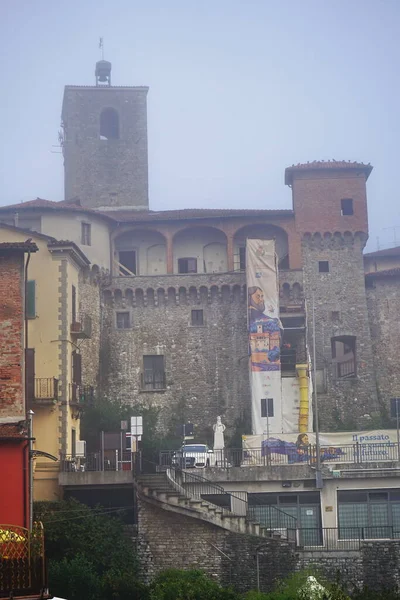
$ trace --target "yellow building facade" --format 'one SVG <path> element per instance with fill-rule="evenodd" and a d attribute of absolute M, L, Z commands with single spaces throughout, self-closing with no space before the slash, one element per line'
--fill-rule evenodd
<path fill-rule="evenodd" d="M 26 383 L 27 401 L 33 412 L 33 434 L 35 439 L 34 500 L 56 500 L 62 497 L 57 479 L 61 460 L 68 460 L 73 466 L 75 457 L 80 451 L 80 417 L 83 409 L 91 401 L 93 393 L 92 388 L 85 386 L 81 376 L 81 346 L 90 335 L 91 324 L 90 319 L 79 312 L 79 273 L 89 266 L 89 261 L 83 253 L 74 243 L 58 241 L 48 236 L 5 225 L 0 225 L 0 236 L 3 242 L 25 241 L 28 237 L 37 244 L 39 251 L 29 257 L 28 271 L 25 339 L 26 353 Z"/>

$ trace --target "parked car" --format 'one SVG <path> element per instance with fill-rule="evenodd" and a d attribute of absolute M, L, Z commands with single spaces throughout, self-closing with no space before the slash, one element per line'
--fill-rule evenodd
<path fill-rule="evenodd" d="M 173 465 L 183 468 L 204 468 L 213 464 L 214 451 L 205 444 L 188 444 L 182 446 L 179 450 L 174 453 L 173 460 Z"/>

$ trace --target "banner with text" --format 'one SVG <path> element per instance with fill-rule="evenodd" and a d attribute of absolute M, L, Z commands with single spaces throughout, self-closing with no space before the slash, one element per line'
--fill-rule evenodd
<path fill-rule="evenodd" d="M 320 433 L 320 457 L 322 463 L 358 463 L 391 460 L 397 460 L 398 447 L 396 430 L 375 430 L 373 431 L 366 431 L 331 433 Z M 316 454 L 316 438 L 315 433 L 303 433 L 299 434 L 289 434 L 271 435 L 267 438 L 263 435 L 242 436 L 242 441 L 246 465 L 263 464 L 267 461 L 271 464 L 315 463 Z"/>
<path fill-rule="evenodd" d="M 248 328 L 249 342 L 252 421 L 252 430 L 254 434 L 282 432 L 281 372 L 280 357 L 281 325 L 279 318 L 279 300 L 275 244 L 274 240 L 265 240 L 247 239 L 246 246 L 246 275 L 248 298 Z"/>

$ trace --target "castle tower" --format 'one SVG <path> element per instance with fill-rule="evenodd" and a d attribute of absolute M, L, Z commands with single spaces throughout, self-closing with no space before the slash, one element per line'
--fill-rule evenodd
<path fill-rule="evenodd" d="M 313 349 L 313 306 L 315 317 L 315 336 L 317 379 L 317 390 L 319 394 L 320 420 L 323 429 L 339 428 L 346 429 L 368 428 L 380 409 L 373 374 L 373 357 L 366 298 L 363 263 L 363 249 L 368 237 L 366 182 L 372 170 L 370 165 L 340 161 L 310 163 L 289 167 L 285 173 L 285 181 L 292 189 L 296 229 L 302 240 L 302 252 L 304 292 L 306 302 L 308 345 Z"/>
<path fill-rule="evenodd" d="M 69 85 L 65 87 L 62 111 L 65 194 L 66 200 L 78 197 L 84 207 L 106 210 L 119 210 L 123 209 L 148 210 L 148 161 L 147 138 L 147 87 L 111 86 L 111 63 L 103 60 L 96 63 L 95 86 L 75 86 Z"/>

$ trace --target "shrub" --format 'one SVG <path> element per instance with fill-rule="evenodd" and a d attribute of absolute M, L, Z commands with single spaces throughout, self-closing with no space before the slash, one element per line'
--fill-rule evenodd
<path fill-rule="evenodd" d="M 150 587 L 150 600 L 239 600 L 240 596 L 230 589 L 222 588 L 218 584 L 207 577 L 202 571 L 194 570 L 187 571 L 171 569 L 161 572 Z"/>

